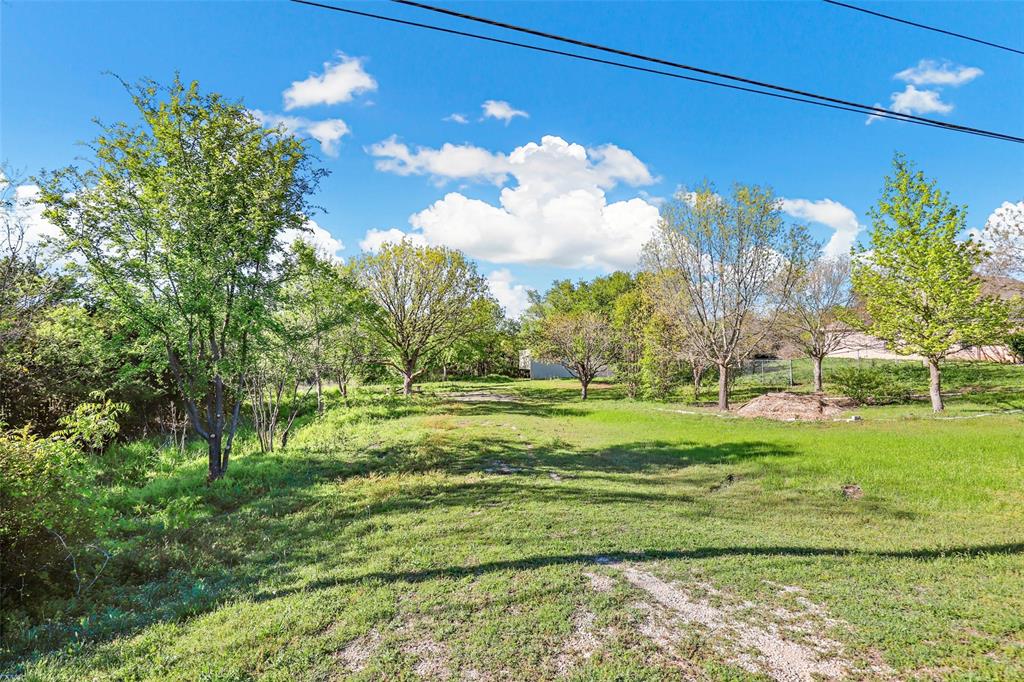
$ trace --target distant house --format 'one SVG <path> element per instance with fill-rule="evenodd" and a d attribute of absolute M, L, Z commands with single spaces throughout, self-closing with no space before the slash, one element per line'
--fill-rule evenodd
<path fill-rule="evenodd" d="M 904 360 L 915 360 L 924 361 L 925 357 L 918 355 L 900 355 L 891 350 L 884 341 L 868 334 L 856 332 L 846 337 L 840 347 L 830 354 L 830 357 L 838 357 L 863 359 Z M 1006 345 L 992 345 L 974 346 L 964 345 L 945 357 L 949 360 L 972 361 L 988 361 L 1014 364 L 1017 360 Z M 982 294 L 1008 300 L 1024 296 L 1024 282 L 1009 277 L 985 276 L 982 280 Z M 1024 326 L 1024 319 L 1020 323 Z"/>
<path fill-rule="evenodd" d="M 880 360 L 913 360 L 924 361 L 925 357 L 915 354 L 901 355 L 891 350 L 882 339 L 860 332 L 854 332 L 845 338 L 839 348 L 829 354 L 829 357 Z M 963 346 L 945 357 L 949 360 L 974 361 L 986 361 L 1012 363 L 1016 360 L 1006 345 L 987 345 L 985 346 Z"/>
<path fill-rule="evenodd" d="M 563 365 L 556 363 L 547 363 L 538 361 L 533 358 L 531 350 L 520 350 L 519 361 L 519 368 L 528 372 L 529 379 L 573 378 L 573 376 Z M 599 377 L 608 377 L 612 376 L 612 372 L 608 368 L 596 374 Z"/>

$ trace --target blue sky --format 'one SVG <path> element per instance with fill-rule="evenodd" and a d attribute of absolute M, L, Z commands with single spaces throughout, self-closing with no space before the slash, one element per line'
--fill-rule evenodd
<path fill-rule="evenodd" d="M 616 267 L 631 267 L 656 215 L 658 199 L 707 178 L 724 188 L 734 181 L 771 184 L 795 219 L 809 221 L 817 237 L 839 248 L 861 235 L 894 151 L 903 151 L 969 209 L 969 226 L 978 228 L 1001 202 L 1024 200 L 1024 146 L 882 120 L 867 124 L 865 117 L 471 41 L 282 2 L 74 3 L 2 2 L 2 158 L 31 172 L 65 165 L 87 151 L 75 144 L 95 136 L 94 116 L 107 121 L 132 118 L 131 105 L 117 82 L 102 72 L 168 81 L 176 71 L 300 131 L 331 173 L 316 199 L 327 211 L 314 217 L 318 225 L 345 244 L 339 255 L 350 258 L 395 230 L 465 249 L 476 260 L 510 310 L 521 304 L 525 287 L 544 288 L 556 277 L 590 277 Z M 1024 57 L 818 3 L 684 3 L 481 2 L 446 5 L 495 18 L 848 99 L 1019 135 L 1024 134 Z M 1019 47 L 1024 46 L 1024 3 L 870 3 L 881 11 Z M 346 3 L 371 11 L 456 27 L 455 21 L 387 3 Z"/>

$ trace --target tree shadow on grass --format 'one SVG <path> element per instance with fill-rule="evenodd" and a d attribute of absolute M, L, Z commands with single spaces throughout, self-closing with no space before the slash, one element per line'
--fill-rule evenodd
<path fill-rule="evenodd" d="M 297 587 L 254 595 L 253 600 L 259 602 L 284 597 L 292 594 L 363 583 L 414 583 L 437 579 L 458 579 L 478 576 L 492 572 L 532 570 L 551 566 L 609 564 L 625 562 L 638 563 L 667 560 L 699 560 L 711 558 L 744 557 L 846 558 L 851 557 L 930 561 L 946 559 L 979 558 L 988 556 L 1024 554 L 1024 542 L 969 546 L 883 551 L 865 550 L 837 547 L 776 546 L 756 547 L 703 547 L 686 550 L 651 550 L 638 552 L 601 554 L 589 553 L 557 555 L 546 555 L 463 566 L 452 566 L 420 570 L 373 572 L 349 578 L 319 580 Z"/>

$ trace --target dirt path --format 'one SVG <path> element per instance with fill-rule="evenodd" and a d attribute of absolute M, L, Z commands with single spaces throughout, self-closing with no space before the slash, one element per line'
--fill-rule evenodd
<path fill-rule="evenodd" d="M 768 615 L 782 623 L 755 624 L 742 617 L 740 613 L 755 610 L 759 607 L 749 602 L 733 605 L 716 606 L 706 597 L 696 597 L 684 589 L 665 581 L 634 565 L 608 563 L 609 567 L 618 570 L 628 583 L 648 594 L 652 600 L 636 605 L 649 616 L 641 631 L 662 648 L 671 651 L 675 641 L 681 638 L 684 626 L 697 625 L 707 629 L 723 647 L 725 656 L 734 664 L 754 673 L 762 673 L 782 682 L 809 682 L 816 679 L 838 679 L 846 676 L 852 666 L 844 659 L 843 645 L 820 634 L 822 626 L 839 624 L 828 618 L 823 609 L 802 597 L 796 598 L 803 611 L 796 612 L 778 608 Z M 723 597 L 722 593 L 707 585 L 700 585 L 700 591 L 711 597 Z"/>

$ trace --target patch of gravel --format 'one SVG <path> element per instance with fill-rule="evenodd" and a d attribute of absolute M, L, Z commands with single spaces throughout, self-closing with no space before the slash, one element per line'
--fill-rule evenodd
<path fill-rule="evenodd" d="M 846 410 L 857 406 L 854 402 L 847 398 L 836 398 L 815 394 L 797 394 L 786 392 L 776 392 L 763 395 L 755 398 L 738 409 L 735 413 L 744 417 L 755 418 L 759 417 L 781 421 L 817 421 L 837 418 Z"/>
<path fill-rule="evenodd" d="M 764 673 L 781 682 L 809 682 L 820 678 L 835 679 L 845 676 L 850 666 L 843 658 L 843 648 L 841 644 L 819 634 L 825 612 L 808 600 L 800 604 L 809 610 L 806 614 L 786 613 L 786 620 L 800 623 L 801 627 L 792 629 L 803 642 L 793 641 L 777 624 L 755 625 L 739 617 L 738 612 L 756 608 L 755 604 L 745 602 L 737 606 L 714 606 L 708 599 L 695 597 L 686 591 L 630 564 L 617 564 L 624 578 L 632 585 L 648 594 L 654 602 L 640 605 L 649 614 L 640 631 L 662 649 L 671 652 L 676 641 L 680 639 L 680 625 L 700 625 L 738 650 L 730 656 L 735 664 L 753 673 Z M 699 590 L 712 597 L 721 597 L 722 593 L 707 585 L 701 585 Z M 808 618 L 820 624 L 816 629 L 807 625 Z"/>
<path fill-rule="evenodd" d="M 351 641 L 334 654 L 337 661 L 349 672 L 359 672 L 363 670 L 370 659 L 379 647 L 382 639 L 380 632 L 375 628 L 367 633 Z"/>

